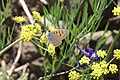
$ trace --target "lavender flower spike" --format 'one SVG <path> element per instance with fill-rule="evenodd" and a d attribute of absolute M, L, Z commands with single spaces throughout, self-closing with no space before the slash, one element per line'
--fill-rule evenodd
<path fill-rule="evenodd" d="M 93 49 L 88 46 L 87 48 L 88 52 L 87 52 L 81 48 L 77 45 L 77 47 L 81 52 L 81 53 L 90 59 L 97 60 L 98 60 L 98 57 L 96 52 L 93 52 Z"/>

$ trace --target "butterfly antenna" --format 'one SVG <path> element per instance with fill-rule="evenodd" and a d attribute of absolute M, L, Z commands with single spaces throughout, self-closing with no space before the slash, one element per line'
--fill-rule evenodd
<path fill-rule="evenodd" d="M 58 76 L 69 73 L 69 72 L 78 68 L 80 66 L 75 66 L 77 67 L 74 67 L 71 69 L 67 71 L 54 74 L 52 74 L 42 77 L 41 77 L 37 80 L 41 80 L 46 78 Z"/>

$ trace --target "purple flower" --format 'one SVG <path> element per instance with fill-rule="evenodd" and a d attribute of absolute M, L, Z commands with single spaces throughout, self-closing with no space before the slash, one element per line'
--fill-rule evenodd
<path fill-rule="evenodd" d="M 98 56 L 96 52 L 93 52 L 93 49 L 89 47 L 87 47 L 88 52 L 87 52 L 78 46 L 77 47 L 83 55 L 84 55 L 90 59 L 92 59 L 96 61 L 97 59 L 98 61 Z"/>
<path fill-rule="evenodd" d="M 93 49 L 89 47 L 87 47 L 88 52 L 87 52 L 78 46 L 77 47 L 80 51 L 80 52 L 91 60 L 91 64 L 93 60 L 94 61 L 100 60 L 99 59 L 97 53 L 98 52 L 93 52 Z M 87 68 L 89 66 L 86 64 L 80 65 L 79 61 L 77 64 L 77 66 L 80 66 L 84 68 Z"/>
<path fill-rule="evenodd" d="M 81 65 L 78 61 L 77 63 L 77 67 L 87 68 L 89 66 L 86 64 Z"/>

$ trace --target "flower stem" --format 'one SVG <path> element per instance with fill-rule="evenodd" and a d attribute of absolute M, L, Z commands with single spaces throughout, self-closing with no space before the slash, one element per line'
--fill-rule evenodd
<path fill-rule="evenodd" d="M 44 62 L 44 73 L 46 79 L 47 77 L 47 73 L 46 75 L 47 71 L 46 62 L 46 55 L 45 53 L 43 64 Z"/>
<path fill-rule="evenodd" d="M 118 33 L 115 37 L 109 48 L 107 54 L 107 58 L 106 56 L 105 60 L 108 61 L 108 59 L 110 56 L 114 46 L 116 42 L 120 35 L 120 28 Z"/>
<path fill-rule="evenodd" d="M 109 64 L 116 58 L 114 57 L 107 63 Z"/>
<path fill-rule="evenodd" d="M 32 42 L 38 46 L 39 47 L 46 51 L 49 51 L 47 49 L 41 46 L 32 40 Z"/>
<path fill-rule="evenodd" d="M 0 56 L 6 51 L 10 48 L 21 40 L 21 38 L 18 39 L 6 47 L 2 50 L 0 52 Z"/>

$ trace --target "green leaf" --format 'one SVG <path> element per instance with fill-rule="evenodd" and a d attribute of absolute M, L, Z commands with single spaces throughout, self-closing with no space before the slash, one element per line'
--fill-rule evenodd
<path fill-rule="evenodd" d="M 0 7 L 0 28 L 2 24 L 8 16 L 8 15 L 11 9 L 11 7 L 10 7 L 10 0 L 8 0 L 6 1 L 6 4 L 4 3 L 4 0 L 2 0 L 2 7 L 3 7 L 3 9 L 4 10 L 2 14 L 2 11 Z M 4 15 L 3 15 L 4 14 Z"/>
<path fill-rule="evenodd" d="M 20 80 L 27 80 L 29 73 L 27 72 L 19 78 L 17 79 Z"/>
<path fill-rule="evenodd" d="M 3 80 L 9 80 L 7 78 L 7 74 L 5 61 L 2 61 L 2 74 Z"/>
<path fill-rule="evenodd" d="M 109 37 L 109 35 L 105 40 L 104 37 L 109 25 L 109 21 L 106 25 L 106 27 L 105 27 L 103 35 L 101 37 L 98 41 L 95 49 L 96 51 L 101 48 L 102 45 L 105 44 L 105 43 Z"/>
<path fill-rule="evenodd" d="M 116 42 L 120 35 L 120 28 L 119 31 L 117 35 L 116 35 L 109 48 L 107 53 L 107 57 L 105 59 L 107 62 L 110 56 L 114 46 Z"/>
<path fill-rule="evenodd" d="M 2 48 L 6 47 L 5 46 L 5 42 L 6 36 L 6 27 L 4 27 L 4 30 L 2 40 Z"/>

